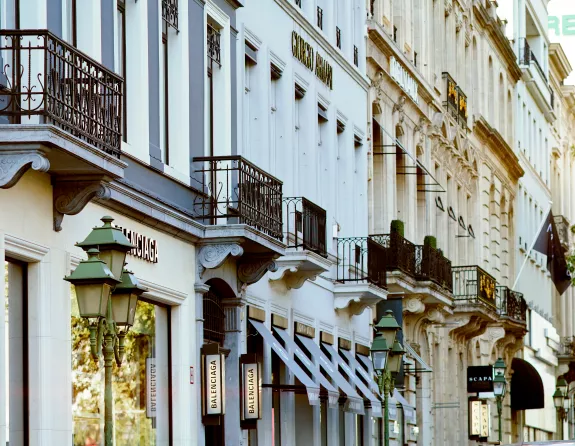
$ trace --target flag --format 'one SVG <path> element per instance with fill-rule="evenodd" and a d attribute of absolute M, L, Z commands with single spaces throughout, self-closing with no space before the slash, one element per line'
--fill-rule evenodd
<path fill-rule="evenodd" d="M 533 249 L 547 256 L 547 269 L 550 273 L 553 282 L 560 295 L 564 293 L 571 283 L 571 277 L 567 267 L 567 263 L 565 257 L 560 241 L 554 219 L 550 210 L 546 219 L 538 235 L 535 243 Z"/>

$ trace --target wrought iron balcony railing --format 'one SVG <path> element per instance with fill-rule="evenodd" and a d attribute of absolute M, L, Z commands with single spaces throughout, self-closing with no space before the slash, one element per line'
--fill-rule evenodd
<path fill-rule="evenodd" d="M 443 72 L 443 77 L 446 83 L 446 95 L 443 104 L 444 106 L 451 115 L 460 125 L 463 129 L 467 129 L 468 105 L 467 97 L 465 94 L 448 72 Z"/>
<path fill-rule="evenodd" d="M 570 224 L 566 217 L 561 215 L 556 215 L 558 216 L 554 216 L 554 220 L 557 230 L 560 242 L 562 246 L 565 250 L 569 249 L 570 242 L 569 239 L 570 229 Z"/>
<path fill-rule="evenodd" d="M 498 312 L 501 316 L 505 316 L 516 321 L 522 322 L 526 321 L 527 304 L 523 296 L 523 294 L 512 290 L 505 286 L 498 285 L 496 288 L 497 308 Z"/>
<path fill-rule="evenodd" d="M 529 44 L 526 38 L 520 38 L 520 56 L 519 65 L 529 65 L 533 61 L 542 77 L 547 81 L 547 77 L 535 55 L 531 49 Z"/>
<path fill-rule="evenodd" d="M 568 337 L 561 337 L 560 348 L 558 356 L 563 357 L 575 358 L 575 337 L 570 336 Z"/>
<path fill-rule="evenodd" d="M 387 249 L 387 271 L 393 271 L 398 270 L 414 278 L 416 269 L 415 260 L 415 245 L 396 232 L 391 232 L 390 234 L 378 235 L 373 235 L 370 237 Z"/>
<path fill-rule="evenodd" d="M 119 157 L 121 152 L 123 109 L 123 79 L 74 47 L 46 30 L 0 30 L 0 116 L 7 116 L 10 123 L 39 123 L 52 124 L 110 154 Z"/>
<path fill-rule="evenodd" d="M 453 297 L 455 302 L 477 304 L 482 303 L 491 308 L 496 310 L 496 282 L 494 278 L 478 266 L 457 266 L 452 268 L 453 276 Z"/>
<path fill-rule="evenodd" d="M 205 224 L 217 224 L 221 222 L 229 224 L 237 223 L 251 226 L 275 239 L 282 240 L 282 182 L 240 156 L 194 157 L 194 163 L 200 163 L 201 167 L 196 170 L 200 193 L 194 201 L 194 212 L 199 219 L 203 220 Z"/>
<path fill-rule="evenodd" d="M 344 283 L 351 282 L 370 283 L 384 289 L 387 287 L 386 270 L 386 260 L 387 250 L 380 244 L 370 237 L 354 237 L 350 238 L 337 238 L 338 260 L 337 281 Z"/>
<path fill-rule="evenodd" d="M 416 279 L 423 281 L 431 281 L 441 286 L 451 293 L 453 290 L 453 279 L 451 261 L 442 255 L 440 251 L 428 245 L 417 245 L 415 253 L 416 271 Z"/>
<path fill-rule="evenodd" d="M 178 0 L 162 0 L 162 17 L 164 21 L 165 21 L 167 25 L 172 27 L 176 30 L 178 30 Z"/>
<path fill-rule="evenodd" d="M 326 211 L 317 205 L 303 197 L 288 197 L 283 199 L 285 223 L 284 226 L 285 232 L 284 241 L 289 248 L 300 248 L 314 252 L 324 257 L 327 257 L 326 238 Z"/>

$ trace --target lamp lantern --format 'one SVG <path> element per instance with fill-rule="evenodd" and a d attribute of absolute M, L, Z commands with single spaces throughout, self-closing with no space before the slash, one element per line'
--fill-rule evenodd
<path fill-rule="evenodd" d="M 502 375 L 496 375 L 494 378 L 494 393 L 496 397 L 504 397 L 506 392 L 506 381 L 504 376 Z"/>
<path fill-rule="evenodd" d="M 380 334 L 384 337 L 388 347 L 393 346 L 397 333 L 401 328 L 397 322 L 391 310 L 387 310 L 385 314 L 375 326 L 376 333 Z"/>
<path fill-rule="evenodd" d="M 371 347 L 371 353 L 374 369 L 378 375 L 383 374 L 386 368 L 389 351 L 389 348 L 385 338 L 381 333 L 376 335 Z"/>
<path fill-rule="evenodd" d="M 502 358 L 498 358 L 494 365 L 493 366 L 494 376 L 505 376 L 506 366 Z"/>
<path fill-rule="evenodd" d="M 559 387 L 557 386 L 553 396 L 554 405 L 556 409 L 560 409 L 563 408 L 563 401 L 564 397 L 563 393 Z"/>
<path fill-rule="evenodd" d="M 133 246 L 119 228 L 112 226 L 113 218 L 109 216 L 104 216 L 101 220 L 104 224 L 100 227 L 95 227 L 83 242 L 78 243 L 75 245 L 87 251 L 92 248 L 97 248 L 100 253 L 100 259 L 106 263 L 116 279 L 121 277 L 124 264 L 127 253 L 135 247 Z"/>
<path fill-rule="evenodd" d="M 403 348 L 397 339 L 396 339 L 391 350 L 388 361 L 388 368 L 393 378 L 399 373 L 401 366 L 404 353 L 404 349 Z"/>
<path fill-rule="evenodd" d="M 568 384 L 565 378 L 563 377 L 559 377 L 561 378 L 558 378 L 556 387 L 561 390 L 562 393 L 565 397 L 567 394 L 568 388 Z"/>
<path fill-rule="evenodd" d="M 88 259 L 82 261 L 71 274 L 63 279 L 74 285 L 80 314 L 82 318 L 101 318 L 106 317 L 108 302 L 113 287 L 117 285 L 120 281 L 116 279 L 104 261 L 99 258 L 99 251 L 95 248 L 88 249 Z"/>
<path fill-rule="evenodd" d="M 113 318 L 117 326 L 130 328 L 134 323 L 136 308 L 139 296 L 148 290 L 141 286 L 133 273 L 124 268 L 121 278 L 121 283 L 118 284 L 112 294 L 112 312 Z"/>

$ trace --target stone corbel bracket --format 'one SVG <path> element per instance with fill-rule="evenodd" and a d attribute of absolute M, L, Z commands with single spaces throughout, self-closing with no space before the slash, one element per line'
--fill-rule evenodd
<path fill-rule="evenodd" d="M 288 253 L 276 260 L 277 268 L 276 272 L 271 272 L 268 276 L 270 281 L 278 281 L 283 280 L 288 289 L 300 289 L 307 280 L 315 280 L 317 276 L 329 270 L 331 263 L 322 257 L 313 254 L 303 253 Z"/>
<path fill-rule="evenodd" d="M 242 247 L 237 243 L 222 243 L 218 244 L 208 244 L 201 247 L 198 256 L 198 267 L 199 277 L 202 278 L 203 274 L 206 269 L 215 269 L 221 266 L 229 256 L 234 257 L 239 257 L 243 255 L 244 251 Z"/>
<path fill-rule="evenodd" d="M 351 285 L 337 284 L 334 290 L 334 307 L 337 312 L 348 311 L 354 315 L 360 315 L 367 308 L 378 303 L 385 298 L 386 293 L 374 285 Z"/>
<path fill-rule="evenodd" d="M 273 273 L 277 271 L 278 267 L 275 260 L 278 256 L 276 253 L 269 255 L 269 254 L 253 256 L 249 256 L 246 258 L 241 257 L 238 262 L 237 275 L 239 283 L 239 291 L 245 290 L 249 285 L 258 282 L 268 271 Z"/>
<path fill-rule="evenodd" d="M 450 337 L 455 340 L 459 339 L 464 343 L 473 338 L 479 336 L 485 332 L 488 322 L 484 319 L 478 316 L 452 316 L 448 321 L 448 325 L 454 326 L 454 328 L 450 330 Z"/>
<path fill-rule="evenodd" d="M 42 150 L 34 149 L 18 149 L 16 150 L 0 151 L 0 188 L 7 189 L 13 187 L 30 168 L 40 172 L 47 172 L 50 167 L 50 163 L 45 154 Z"/>
<path fill-rule="evenodd" d="M 54 230 L 57 232 L 61 231 L 64 215 L 75 215 L 81 212 L 87 204 L 93 199 L 109 199 L 111 195 L 109 184 L 109 180 L 103 177 L 78 177 L 78 178 L 66 176 L 67 177 L 52 177 L 53 193 L 53 208 Z"/>

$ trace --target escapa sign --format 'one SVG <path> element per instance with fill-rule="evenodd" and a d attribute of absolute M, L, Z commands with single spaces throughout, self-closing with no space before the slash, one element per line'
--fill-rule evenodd
<path fill-rule="evenodd" d="M 293 31 L 292 34 L 292 55 L 311 71 L 327 86 L 331 89 L 333 89 L 333 70 L 331 65 L 319 53 L 314 51 L 314 48 L 301 37 L 297 32 Z"/>
<path fill-rule="evenodd" d="M 225 413 L 224 406 L 224 366 L 223 355 L 219 354 L 206 354 L 204 357 L 204 370 L 203 377 L 204 391 L 203 397 L 204 415 L 222 415 Z"/>
<path fill-rule="evenodd" d="M 243 394 L 242 415 L 242 420 L 256 420 L 260 418 L 260 389 L 261 389 L 259 364 L 255 362 L 253 363 L 246 363 L 242 364 Z"/>
<path fill-rule="evenodd" d="M 418 105 L 418 84 L 415 80 L 395 58 L 394 56 L 390 56 L 390 75 L 411 98 Z"/>
<path fill-rule="evenodd" d="M 493 371 L 492 366 L 471 366 L 467 368 L 467 393 L 493 392 Z"/>

